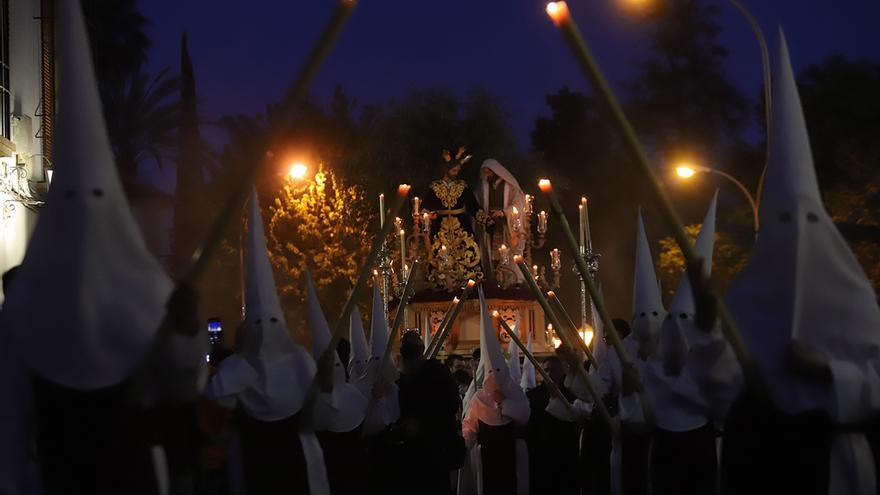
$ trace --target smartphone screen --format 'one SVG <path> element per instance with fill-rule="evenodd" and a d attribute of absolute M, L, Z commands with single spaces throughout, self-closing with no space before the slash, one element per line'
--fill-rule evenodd
<path fill-rule="evenodd" d="M 213 344 L 217 344 L 221 340 L 222 334 L 222 322 L 220 318 L 212 318 L 208 320 L 208 333 L 209 341 Z"/>

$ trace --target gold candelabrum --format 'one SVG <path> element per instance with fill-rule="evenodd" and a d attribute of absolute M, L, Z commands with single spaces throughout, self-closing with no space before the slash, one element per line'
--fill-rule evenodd
<path fill-rule="evenodd" d="M 546 244 L 546 235 L 548 227 L 548 215 L 546 211 L 541 211 L 535 215 L 534 206 L 534 197 L 526 193 L 524 209 L 521 213 L 514 208 L 511 235 L 516 237 L 516 245 L 523 245 L 523 257 L 530 266 L 533 262 L 533 252 L 543 248 Z M 495 268 L 495 277 L 501 287 L 508 287 L 518 285 L 522 282 L 519 271 L 511 262 L 512 254 L 509 246 L 503 244 L 498 247 L 499 262 Z M 533 265 L 533 273 L 541 286 L 545 288 L 559 287 L 560 271 L 561 265 L 551 251 L 551 270 L 553 274 L 552 280 L 546 277 L 546 267 Z"/>
<path fill-rule="evenodd" d="M 449 251 L 442 246 L 437 253 L 432 253 L 431 224 L 431 213 L 422 209 L 422 200 L 417 196 L 412 199 L 412 227 L 408 229 L 405 221 L 399 217 L 394 219 L 399 246 L 399 260 L 394 254 L 394 250 L 388 245 L 392 242 L 387 239 L 380 254 L 378 267 L 383 287 L 383 303 L 387 305 L 391 299 L 400 295 L 410 267 L 416 259 L 429 259 L 438 255 L 437 269 L 445 276 L 445 290 L 452 291 L 457 289 L 453 278 L 454 262 Z M 511 235 L 515 237 L 515 243 L 522 246 L 523 257 L 532 268 L 532 273 L 541 287 L 546 290 L 559 289 L 563 265 L 559 248 L 549 250 L 549 267 L 533 264 L 533 254 L 546 246 L 549 218 L 547 211 L 536 212 L 534 208 L 534 197 L 527 194 L 523 211 L 513 211 Z M 494 275 L 500 287 L 507 288 L 516 286 L 522 283 L 518 268 L 511 262 L 515 252 L 510 246 L 503 244 L 497 248 L 498 262 L 494 264 Z M 591 266 L 596 264 L 597 255 L 590 254 Z M 484 255 L 490 256 L 494 253 L 483 250 Z"/>

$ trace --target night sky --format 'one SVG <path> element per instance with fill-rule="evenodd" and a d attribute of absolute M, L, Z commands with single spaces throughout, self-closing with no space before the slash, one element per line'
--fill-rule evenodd
<path fill-rule="evenodd" d="M 461 93 L 474 86 L 486 87 L 502 101 L 524 150 L 535 118 L 545 112 L 544 95 L 563 86 L 586 90 L 586 82 L 543 10 L 545 2 L 532 0 L 446 0 L 442 1 L 360 0 L 352 19 L 313 88 L 314 93 L 325 98 L 337 83 L 360 102 L 375 102 L 403 96 L 412 88 L 445 86 Z M 335 5 L 333 0 L 213 0 L 141 0 L 142 11 L 153 22 L 150 66 L 177 68 L 180 32 L 188 30 L 202 111 L 208 119 L 227 113 L 254 113 L 280 98 Z M 812 63 L 819 63 L 834 52 L 880 60 L 880 2 L 874 0 L 743 0 L 762 24 L 772 48 L 776 39 L 776 24 L 785 27 L 796 72 Z M 647 50 L 646 25 L 624 7 L 630 0 L 569 0 L 569 4 L 604 70 L 612 81 L 624 81 L 634 73 L 633 63 Z M 762 83 L 757 45 L 747 23 L 726 0 L 714 0 L 722 9 L 722 42 L 730 51 L 728 74 L 748 96 L 756 96 Z"/>

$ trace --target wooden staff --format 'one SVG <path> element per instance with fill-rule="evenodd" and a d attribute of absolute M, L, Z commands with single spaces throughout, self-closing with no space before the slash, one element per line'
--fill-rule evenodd
<path fill-rule="evenodd" d="M 442 329 L 436 339 L 437 341 L 430 353 L 426 353 L 426 359 L 434 359 L 440 350 L 457 317 L 468 298 L 469 294 L 476 284 L 474 280 L 469 280 L 461 295 L 459 302 L 454 307 L 451 315 L 447 323 Z"/>
<path fill-rule="evenodd" d="M 458 297 L 454 297 L 450 303 L 434 334 L 428 346 L 425 350 L 425 355 L 427 356 L 429 352 L 433 348 L 436 343 L 441 331 L 445 326 L 452 314 L 454 307 L 460 302 Z M 430 325 L 430 318 L 429 323 Z"/>
<path fill-rule="evenodd" d="M 194 287 L 203 275 L 210 261 L 222 243 L 226 233 L 227 226 L 232 219 L 237 217 L 248 197 L 254 180 L 273 156 L 271 149 L 267 149 L 264 159 L 245 169 L 244 177 L 237 181 L 236 186 L 224 203 L 208 230 L 205 238 L 193 254 L 191 264 L 177 283 L 175 293 L 181 286 Z M 297 77 L 285 96 L 278 110 L 278 125 L 272 134 L 276 136 L 283 132 L 283 123 L 289 121 L 299 103 L 306 94 L 319 69 L 335 44 L 356 4 L 356 0 L 340 0 L 337 9 L 309 54 Z M 176 329 L 168 314 L 166 314 L 134 374 L 130 397 L 138 397 L 142 393 L 151 374 L 150 370 L 145 369 L 146 364 L 154 361 L 154 357 L 159 351 L 160 343 L 166 341 L 168 333 Z M 278 139 L 270 139 L 270 144 Z"/>
<path fill-rule="evenodd" d="M 555 328 L 562 328 L 562 326 L 536 282 L 522 256 L 516 255 L 513 260 L 519 268 L 542 308 L 545 314 L 550 320 Z M 583 366 L 578 362 L 576 366 L 572 366 L 578 376 L 587 386 L 596 406 L 599 410 L 601 415 L 611 428 L 612 434 L 616 435 L 617 431 L 612 420 L 611 416 L 598 392 L 592 384 L 586 371 Z M 576 349 L 573 343 L 569 341 L 569 335 L 563 331 L 557 332 L 564 344 L 572 349 Z"/>
<path fill-rule="evenodd" d="M 378 258 L 383 243 L 393 227 L 393 222 L 386 222 L 372 243 L 370 255 L 362 266 L 361 271 L 339 318 L 333 326 L 330 343 L 319 358 L 318 363 L 335 353 L 337 346 L 356 303 L 358 294 L 365 285 L 370 276 L 372 268 Z M 316 373 L 305 396 L 302 409 L 305 414 L 303 424 L 310 425 L 312 411 L 318 392 L 318 373 Z M 404 184 L 399 186 L 395 200 L 391 209 L 391 216 L 397 216 L 406 199 L 410 189 L 409 185 Z"/>
<path fill-rule="evenodd" d="M 670 229 L 686 260 L 686 271 L 697 301 L 709 299 L 717 311 L 717 317 L 721 320 L 722 331 L 732 348 L 747 377 L 761 381 L 750 383 L 764 388 L 764 384 L 731 317 L 723 301 L 712 289 L 708 273 L 704 270 L 702 261 L 684 230 L 681 220 L 664 190 L 632 126 L 606 80 L 568 9 L 565 1 L 547 3 L 547 12 L 561 33 L 596 93 L 606 104 L 611 113 L 612 121 L 622 135 L 627 147 L 635 158 L 642 176 L 646 179 L 660 207 L 659 211 Z M 575 257 L 578 268 L 587 285 L 600 313 L 604 310 L 604 303 L 596 297 L 595 283 L 587 275 L 586 265 L 580 257 Z M 615 349 L 619 349 L 619 338 L 613 326 L 603 318 L 604 325 Z M 542 188 L 545 194 L 550 193 L 554 211 L 564 221 L 561 207 L 552 192 L 552 188 L 547 180 L 547 189 Z M 710 326 L 712 322 L 702 322 L 704 328 Z M 566 221 L 564 227 L 569 232 Z"/>
<path fill-rule="evenodd" d="M 574 421 L 580 422 L 580 417 L 574 409 L 568 399 L 566 398 L 557 385 L 546 371 L 521 341 L 514 331 L 509 328 L 509 326 L 503 318 L 500 318 L 498 311 L 494 311 L 493 316 L 498 319 L 502 327 L 529 361 L 530 361 L 542 377 L 545 383 L 548 387 L 551 393 L 562 401 L 566 406 L 566 408 Z"/>
<path fill-rule="evenodd" d="M 599 363 L 589 347 L 580 337 L 577 333 L 577 328 L 554 291 L 548 291 L 547 296 L 551 304 L 556 307 L 554 309 L 562 318 L 562 323 L 566 323 L 567 325 L 566 329 L 560 329 L 560 331 L 568 331 L 570 338 L 579 343 L 578 347 L 583 351 L 596 370 L 599 368 Z"/>

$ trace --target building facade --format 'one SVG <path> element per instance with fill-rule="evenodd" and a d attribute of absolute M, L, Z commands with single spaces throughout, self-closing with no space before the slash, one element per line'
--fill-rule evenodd
<path fill-rule="evenodd" d="M 53 0 L 0 0 L 0 96 L 0 211 L 0 272 L 4 272 L 22 262 L 30 235 L 36 222 L 39 206 L 51 180 L 52 164 L 51 150 L 55 87 L 54 29 Z"/>

